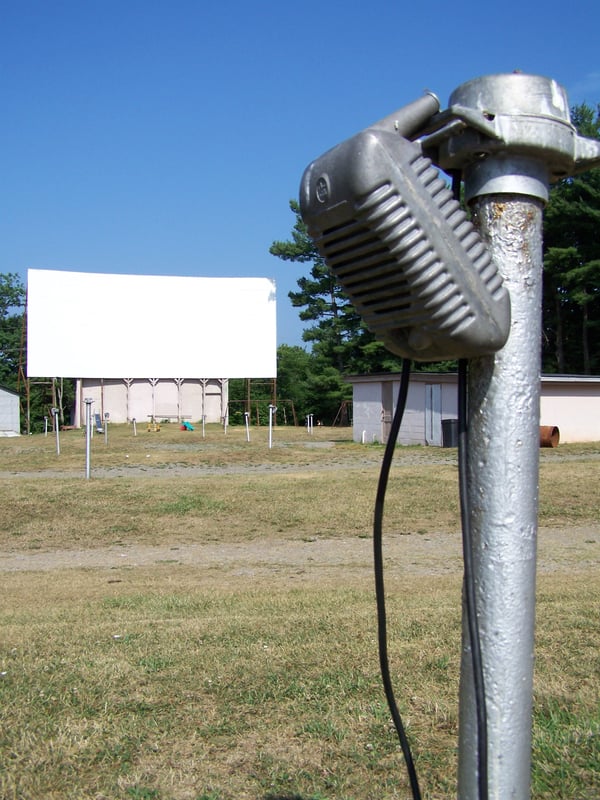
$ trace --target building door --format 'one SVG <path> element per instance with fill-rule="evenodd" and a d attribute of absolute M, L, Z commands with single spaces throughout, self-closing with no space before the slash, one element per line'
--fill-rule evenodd
<path fill-rule="evenodd" d="M 425 441 L 427 445 L 442 446 L 441 404 L 441 385 L 437 384 L 425 384 Z"/>
<path fill-rule="evenodd" d="M 384 381 L 382 384 L 382 443 L 385 444 L 389 438 L 393 415 L 393 381 Z"/>

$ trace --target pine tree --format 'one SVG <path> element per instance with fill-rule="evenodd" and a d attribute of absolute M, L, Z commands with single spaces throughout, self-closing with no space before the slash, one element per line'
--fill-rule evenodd
<path fill-rule="evenodd" d="M 589 374 L 600 371 L 600 244 L 597 237 L 600 226 L 600 169 L 594 169 L 564 180 L 552 188 L 544 223 L 544 322 L 543 363 L 545 371 L 551 371 Z M 581 134 L 590 138 L 600 139 L 600 106 L 595 110 L 584 104 L 572 109 L 572 119 Z"/>

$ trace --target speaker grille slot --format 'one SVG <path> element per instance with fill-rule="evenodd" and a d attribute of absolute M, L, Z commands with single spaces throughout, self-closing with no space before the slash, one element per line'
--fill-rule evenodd
<path fill-rule="evenodd" d="M 337 276 L 368 326 L 375 332 L 382 327 L 410 328 L 434 317 L 438 327 L 453 335 L 471 321 L 472 313 L 460 290 L 435 254 L 433 247 L 401 197 L 387 181 L 356 201 L 353 218 L 344 223 L 325 230 L 316 240 L 320 253 Z"/>

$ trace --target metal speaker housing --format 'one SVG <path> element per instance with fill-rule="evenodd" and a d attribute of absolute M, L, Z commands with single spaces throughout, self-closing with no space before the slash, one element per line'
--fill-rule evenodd
<path fill-rule="evenodd" d="M 501 348 L 507 339 L 510 322 L 510 297 L 483 241 L 432 162 L 423 155 L 420 145 L 389 131 L 369 128 L 335 147 L 308 166 L 302 178 L 300 194 L 301 215 L 316 246 L 369 329 L 395 354 L 421 361 L 448 360 L 490 354 Z"/>

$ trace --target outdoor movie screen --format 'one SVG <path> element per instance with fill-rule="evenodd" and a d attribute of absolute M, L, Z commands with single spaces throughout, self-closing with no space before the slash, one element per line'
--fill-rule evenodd
<path fill-rule="evenodd" d="M 29 269 L 28 274 L 27 301 L 27 372 L 30 377 L 108 378 L 216 378 L 276 377 L 276 294 L 274 281 L 266 278 L 216 278 L 107 274 L 51 270 Z"/>

